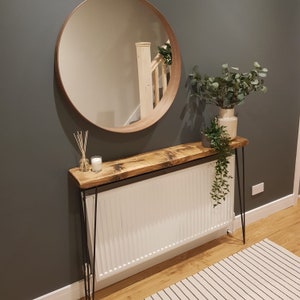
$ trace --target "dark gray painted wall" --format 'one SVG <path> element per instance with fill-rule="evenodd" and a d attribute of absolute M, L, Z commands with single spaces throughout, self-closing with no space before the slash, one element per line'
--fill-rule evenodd
<path fill-rule="evenodd" d="M 168 113 L 155 125 L 141 132 L 124 135 L 106 132 L 96 128 L 80 118 L 70 107 L 57 87 L 54 76 L 54 51 L 57 35 L 66 16 L 81 0 L 66 0 L 1 0 L 0 5 L 0 61 L 0 102 L 1 178 L 0 223 L 1 245 L 0 266 L 0 291 L 2 299 L 31 299 L 70 284 L 80 278 L 80 250 L 78 193 L 67 177 L 67 170 L 76 165 L 79 158 L 72 134 L 77 129 L 88 129 L 90 134 L 87 154 L 102 153 L 104 161 L 186 142 L 198 140 L 199 130 L 190 126 L 188 120 L 180 118 L 186 96 L 184 81 L 194 64 L 199 64 L 204 72 L 218 72 L 220 64 L 227 62 L 246 70 L 255 59 L 271 70 L 267 80 L 269 91 L 265 96 L 254 95 L 242 106 L 238 107 L 239 125 L 239 134 L 250 139 L 250 144 L 247 148 L 247 210 L 292 193 L 299 111 L 299 23 L 299 0 L 244 0 L 195 0 L 183 1 L 151 0 L 165 15 L 175 31 L 181 48 L 183 64 L 181 85 L 174 103 Z M 253 198 L 249 196 L 251 185 L 265 181 L 265 193 Z M 207 115 L 212 115 L 215 109 L 207 107 Z"/>

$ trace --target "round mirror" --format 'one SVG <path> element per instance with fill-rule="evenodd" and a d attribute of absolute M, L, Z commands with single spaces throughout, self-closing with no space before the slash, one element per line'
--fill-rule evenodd
<path fill-rule="evenodd" d="M 67 97 L 78 112 L 86 119 L 97 126 L 115 132 L 133 132 L 141 130 L 150 126 L 159 120 L 166 113 L 174 99 L 180 82 L 181 63 L 178 45 L 172 29 L 159 11 L 146 1 L 142 0 L 86 0 L 76 8 L 67 19 L 58 38 L 56 49 L 56 70 L 61 85 Z"/>

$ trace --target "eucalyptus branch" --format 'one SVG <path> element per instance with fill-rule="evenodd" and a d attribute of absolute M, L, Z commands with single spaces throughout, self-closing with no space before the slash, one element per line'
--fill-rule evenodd
<path fill-rule="evenodd" d="M 188 99 L 190 100 L 196 98 L 207 103 L 215 105 L 222 108 L 231 108 L 244 102 L 246 97 L 251 93 L 259 91 L 265 92 L 268 90 L 264 84 L 264 79 L 267 75 L 268 69 L 260 66 L 259 62 L 254 62 L 253 67 L 249 72 L 239 72 L 239 68 L 235 67 L 231 67 L 227 64 L 222 64 L 222 72 L 221 76 L 215 76 L 201 75 L 199 71 L 199 66 L 194 66 L 191 74 L 188 75 L 186 86 L 188 90 Z"/>

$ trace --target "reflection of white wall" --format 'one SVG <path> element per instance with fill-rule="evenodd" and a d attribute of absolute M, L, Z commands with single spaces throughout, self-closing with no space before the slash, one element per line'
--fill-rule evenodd
<path fill-rule="evenodd" d="M 88 0 L 75 11 L 69 20 L 62 35 L 59 48 L 59 64 L 61 76 L 68 95 L 76 108 L 87 118 L 100 126 L 114 127 L 123 125 L 139 103 L 138 94 L 138 84 L 135 43 L 143 41 L 151 41 L 153 51 L 157 54 L 157 46 L 163 44 L 167 39 L 158 19 L 149 8 L 139 1 L 127 0 Z"/>

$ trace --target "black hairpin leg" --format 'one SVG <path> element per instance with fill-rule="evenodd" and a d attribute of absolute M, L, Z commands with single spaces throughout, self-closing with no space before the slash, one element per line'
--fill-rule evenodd
<path fill-rule="evenodd" d="M 84 286 L 85 294 L 85 299 L 88 300 L 90 295 L 90 263 L 88 247 L 87 230 L 87 219 L 86 202 L 86 198 L 85 191 L 81 191 L 81 220 L 82 224 L 81 229 L 82 242 L 83 268 Z"/>
<path fill-rule="evenodd" d="M 240 171 L 238 155 L 238 150 L 236 147 L 235 152 L 236 165 L 237 175 L 238 193 L 240 209 L 241 222 L 242 228 L 243 241 L 244 245 L 246 241 L 245 234 L 245 168 L 244 151 L 244 147 L 242 147 L 242 188 L 241 186 Z"/>
<path fill-rule="evenodd" d="M 96 248 L 96 241 L 97 223 L 97 213 L 98 195 L 98 190 L 96 186 L 95 190 L 95 194 L 94 211 L 94 222 L 93 239 L 93 247 L 92 260 L 93 258 L 92 267 L 93 277 L 92 294 L 92 299 L 94 300 L 95 288 L 95 264 L 96 258 L 95 260 L 96 254 L 95 256 Z"/>
<path fill-rule="evenodd" d="M 97 187 L 95 191 L 94 214 L 94 218 L 93 222 L 94 227 L 93 238 L 93 248 L 90 255 L 88 241 L 88 231 L 87 214 L 86 199 L 86 195 L 84 189 L 81 193 L 81 216 L 82 224 L 81 229 L 82 233 L 82 243 L 83 265 L 84 286 L 85 294 L 85 300 L 94 300 L 95 288 L 95 259 L 96 239 L 97 217 L 97 210 L 98 194 Z M 91 275 L 92 277 L 92 289 L 91 286 Z"/>

